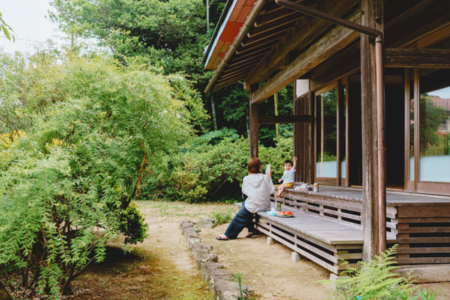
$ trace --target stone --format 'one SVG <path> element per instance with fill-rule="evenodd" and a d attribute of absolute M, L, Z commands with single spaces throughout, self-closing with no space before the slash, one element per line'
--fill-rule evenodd
<path fill-rule="evenodd" d="M 274 244 L 274 240 L 270 237 L 267 237 L 267 244 L 269 245 L 273 245 Z"/>
<path fill-rule="evenodd" d="M 233 279 L 232 274 L 229 270 L 223 269 L 213 269 L 209 272 L 209 276 L 206 277 L 205 280 L 209 285 L 211 291 L 215 292 L 214 287 L 216 282 L 223 280 L 229 281 Z"/>
<path fill-rule="evenodd" d="M 291 260 L 294 262 L 299 262 L 301 258 L 300 259 L 300 255 L 296 252 L 292 252 L 291 256 Z"/>
<path fill-rule="evenodd" d="M 203 279 L 207 282 L 211 281 L 210 280 L 211 272 L 214 270 L 219 269 L 223 269 L 224 266 L 220 263 L 216 262 L 205 262 L 201 268 L 201 271 L 203 275 Z"/>
<path fill-rule="evenodd" d="M 211 253 L 207 250 L 202 248 L 198 248 L 192 251 L 195 261 L 199 261 L 203 254 L 207 254 Z"/>
<path fill-rule="evenodd" d="M 213 248 L 210 244 L 202 243 L 198 244 L 197 244 L 193 246 L 192 250 L 193 252 L 196 248 L 200 248 L 207 249 L 209 251 L 211 251 Z"/>
<path fill-rule="evenodd" d="M 186 228 L 193 227 L 194 227 L 194 224 L 190 222 L 188 223 L 183 223 L 181 226 L 181 228 L 182 230 Z"/>
<path fill-rule="evenodd" d="M 196 223 L 191 221 L 185 220 L 184 220 L 180 222 L 179 227 L 181 229 L 183 229 L 183 226 L 188 227 L 194 226 L 195 224 Z"/>
<path fill-rule="evenodd" d="M 197 269 L 201 269 L 204 263 L 209 262 L 216 262 L 218 261 L 218 257 L 216 254 L 204 253 L 197 262 Z"/>
<path fill-rule="evenodd" d="M 199 260 L 203 254 L 208 253 L 212 250 L 212 246 L 208 244 L 198 243 L 193 245 L 191 250 L 195 260 Z"/>
<path fill-rule="evenodd" d="M 187 220 L 182 220 L 181 222 L 180 220 L 179 227 L 181 229 L 183 224 L 186 223 L 191 223 L 191 221 Z"/>
<path fill-rule="evenodd" d="M 190 233 L 189 233 L 187 238 L 189 239 L 192 238 L 200 238 L 199 234 L 194 232 Z"/>
<path fill-rule="evenodd" d="M 187 227 L 182 229 L 183 236 L 186 240 L 188 238 L 189 234 L 193 233 L 197 233 L 201 231 L 200 230 L 192 227 Z"/>
<path fill-rule="evenodd" d="M 201 239 L 199 238 L 188 238 L 187 242 L 187 246 L 190 250 L 194 244 L 198 244 L 201 243 Z"/>
<path fill-rule="evenodd" d="M 197 226 L 202 227 L 200 228 L 210 229 L 214 227 L 216 223 L 216 220 L 212 219 L 207 219 L 205 220 L 204 220 L 197 222 Z"/>
<path fill-rule="evenodd" d="M 240 297 L 239 285 L 238 283 L 230 281 L 224 280 L 220 280 L 214 283 L 214 290 L 216 291 L 216 295 L 218 300 L 236 300 L 239 295 Z M 244 284 L 243 283 L 241 287 L 244 292 L 244 294 L 249 295 L 255 294 L 254 293 L 254 291 L 248 286 Z"/>

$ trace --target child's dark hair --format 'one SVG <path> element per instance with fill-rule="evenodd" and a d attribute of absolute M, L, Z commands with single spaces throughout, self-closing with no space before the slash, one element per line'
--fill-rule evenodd
<path fill-rule="evenodd" d="M 285 160 L 283 163 L 283 167 L 287 164 L 291 164 L 291 166 L 293 166 L 293 162 L 290 160 Z"/>

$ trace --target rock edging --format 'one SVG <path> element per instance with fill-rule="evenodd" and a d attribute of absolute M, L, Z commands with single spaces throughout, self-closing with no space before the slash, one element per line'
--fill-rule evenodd
<path fill-rule="evenodd" d="M 214 248 L 210 245 L 205 243 L 201 243 L 201 239 L 199 234 L 200 230 L 198 227 L 211 228 L 215 224 L 215 220 L 208 219 L 196 223 L 194 222 L 185 220 L 181 221 L 179 226 L 181 230 L 183 238 L 186 239 L 187 246 L 191 251 L 193 256 L 197 263 L 197 269 L 201 270 L 204 279 L 209 286 L 210 290 L 216 294 L 218 300 L 235 300 L 240 296 L 239 284 L 233 280 L 232 273 L 228 270 L 226 270 L 222 264 L 218 262 L 218 256 L 210 251 Z M 255 293 L 249 286 L 242 284 L 242 289 L 247 296 Z"/>

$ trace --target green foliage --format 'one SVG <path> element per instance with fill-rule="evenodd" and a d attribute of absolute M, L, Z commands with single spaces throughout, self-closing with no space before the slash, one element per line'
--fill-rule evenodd
<path fill-rule="evenodd" d="M 233 211 L 229 210 L 224 211 L 222 210 L 217 210 L 213 212 L 212 212 L 210 216 L 211 219 L 215 219 L 216 221 L 216 225 L 220 225 L 223 224 L 228 223 L 232 220 L 233 216 Z"/>
<path fill-rule="evenodd" d="M 225 128 L 218 130 L 209 132 L 200 136 L 190 143 L 194 147 L 195 147 L 202 144 L 215 145 L 226 138 L 228 138 L 230 142 L 231 142 L 236 140 L 240 138 L 235 129 Z"/>
<path fill-rule="evenodd" d="M 161 173 L 156 177 L 149 180 L 150 185 L 157 186 L 160 191 L 164 193 L 164 196 L 170 199 L 194 202 L 205 200 L 216 195 L 224 184 L 236 181 L 240 182 L 246 174 L 246 170 L 248 147 L 248 141 L 242 138 L 234 141 L 226 137 L 225 139 L 212 146 L 209 139 L 204 139 L 200 142 L 196 140 L 186 144 L 182 147 L 180 152 L 174 152 L 165 157 L 166 171 Z"/>
<path fill-rule="evenodd" d="M 381 300 L 427 300 L 436 299 L 437 292 L 432 293 L 427 290 L 419 291 L 419 297 L 413 295 L 417 288 L 412 286 L 413 282 L 411 275 L 407 278 L 399 277 L 394 271 L 399 268 L 396 265 L 395 256 L 397 244 L 380 255 L 366 262 L 360 263 L 362 268 L 354 269 L 350 269 L 347 271 L 349 278 L 340 279 L 335 282 L 336 288 L 334 295 L 334 299 L 356 300 L 370 300 L 374 299 Z"/>
<path fill-rule="evenodd" d="M 232 277 L 233 280 L 238 283 L 239 289 L 239 296 L 237 296 L 237 300 L 249 300 L 253 299 L 250 295 L 248 291 L 249 290 L 243 289 L 242 284 L 243 275 L 239 273 L 237 274 L 233 274 Z"/>
<path fill-rule="evenodd" d="M 278 179 L 282 177 L 284 170 L 283 165 L 283 161 L 293 159 L 293 139 L 289 138 L 279 137 L 281 138 L 275 139 L 276 143 L 276 147 L 261 147 L 259 151 L 259 157 L 261 161 L 262 165 L 263 172 L 265 172 L 265 164 L 271 164 L 272 179 L 278 183 Z"/>
<path fill-rule="evenodd" d="M 140 212 L 139 212 L 135 203 L 131 202 L 128 207 L 123 213 L 121 217 L 121 221 L 120 230 L 125 236 L 125 244 L 135 244 L 138 242 L 143 242 L 145 237 L 147 237 L 148 224 L 144 224 L 144 219 Z"/>
<path fill-rule="evenodd" d="M 0 116 L 8 116 L 8 112 L 14 112 L 7 119 L 0 118 L 1 129 L 9 133 L 25 128 L 25 134 L 14 140 L 7 148 L 0 150 L 3 158 L 0 162 L 0 237 L 0 265 L 10 278 L 22 273 L 21 288 L 37 288 L 40 293 L 49 293 L 56 298 L 68 291 L 70 282 L 84 271 L 90 263 L 104 260 L 106 242 L 123 231 L 127 242 L 136 243 L 144 238 L 147 227 L 134 206 L 128 207 L 138 193 L 141 180 L 162 166 L 161 158 L 170 150 L 174 151 L 194 133 L 191 126 L 194 117 L 204 116 L 199 99 L 191 90 L 189 82 L 179 75 L 162 76 L 132 62 L 125 68 L 112 59 L 64 57 L 64 64 L 53 61 L 44 64 L 34 63 L 39 57 L 16 59 L 2 55 L 2 80 L 0 84 L 0 96 L 4 105 L 0 108 Z"/>
<path fill-rule="evenodd" d="M 181 147 L 179 152 L 174 151 L 163 158 L 165 169 L 154 176 L 149 177 L 145 184 L 147 186 L 146 193 L 161 194 L 168 199 L 192 202 L 217 200 L 219 198 L 238 199 L 242 196 L 240 187 L 242 180 L 247 174 L 248 152 L 248 139 L 240 138 L 236 139 L 234 130 L 224 129 L 216 132 L 211 132 L 188 142 Z M 263 173 L 265 164 L 271 163 L 274 180 L 282 176 L 283 170 L 282 162 L 287 159 L 292 159 L 292 139 L 280 137 L 277 141 L 277 147 L 260 147 L 260 156 L 263 166 Z"/>
<path fill-rule="evenodd" d="M 11 38 L 14 43 L 15 41 L 15 36 L 10 32 L 13 32 L 12 28 L 5 22 L 1 13 L 0 11 L 0 31 L 2 31 L 4 35 L 5 35 L 8 40 L 11 40 Z"/>
<path fill-rule="evenodd" d="M 422 289 L 424 290 L 418 289 L 418 296 L 417 300 L 437 300 L 442 299 L 442 297 L 438 297 L 437 290 L 436 290 L 433 292 L 427 289 Z"/>
<path fill-rule="evenodd" d="M 441 107 L 434 105 L 432 100 L 433 96 L 426 94 L 420 96 L 420 150 L 422 156 L 438 155 L 442 155 L 442 149 L 447 149 L 446 145 L 443 145 L 444 141 L 443 137 L 436 134 L 438 130 L 439 125 L 446 122 L 447 116 L 445 109 Z"/>
<path fill-rule="evenodd" d="M 151 65 L 158 68 L 163 74 L 182 73 L 193 82 L 194 88 L 203 92 L 213 72 L 206 72 L 202 64 L 203 52 L 210 40 L 212 33 L 206 34 L 206 24 L 205 20 L 206 6 L 203 0 L 144 0 L 140 1 L 128 0 L 104 0 L 94 1 L 72 0 L 55 0 L 52 4 L 57 13 L 49 12 L 50 17 L 71 39 L 71 49 L 77 49 L 83 40 L 97 41 L 100 49 L 106 49 L 124 63 L 131 57 L 138 57 L 141 63 Z M 242 83 L 238 83 L 204 96 L 204 107 L 212 114 L 211 96 L 216 104 L 216 116 L 218 128 L 228 127 L 237 129 L 238 135 L 247 136 L 248 113 L 248 91 L 242 89 Z M 279 91 L 279 115 L 292 115 L 293 84 Z M 209 5 L 211 28 L 216 25 L 227 0 L 210 0 Z M 260 125 L 260 139 L 263 145 L 274 146 L 275 125 Z M 274 115 L 273 97 L 267 100 L 270 104 L 261 106 L 260 113 L 264 115 Z M 292 136 L 292 124 L 281 125 L 280 131 L 282 136 L 287 137 Z M 213 129 L 213 123 L 208 122 L 209 129 Z M 77 45 L 73 46 L 75 38 Z"/>

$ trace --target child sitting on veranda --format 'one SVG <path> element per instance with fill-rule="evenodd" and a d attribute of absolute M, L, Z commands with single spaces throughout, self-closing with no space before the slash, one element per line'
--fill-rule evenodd
<path fill-rule="evenodd" d="M 280 198 L 285 188 L 293 188 L 294 186 L 294 180 L 297 163 L 297 157 L 293 157 L 293 164 L 291 160 L 287 160 L 283 162 L 283 166 L 285 170 L 283 174 L 283 177 L 278 180 L 280 184 L 283 180 L 283 184 L 279 186 L 278 191 L 278 193 L 274 196 Z"/>

